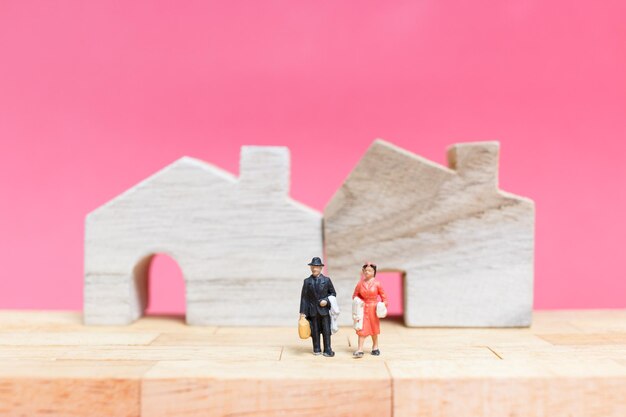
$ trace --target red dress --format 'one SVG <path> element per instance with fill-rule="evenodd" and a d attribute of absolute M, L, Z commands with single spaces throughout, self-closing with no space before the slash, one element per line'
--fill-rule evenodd
<path fill-rule="evenodd" d="M 355 332 L 360 336 L 365 336 L 376 335 L 380 333 L 380 321 L 376 314 L 376 308 L 378 301 L 378 296 L 380 296 L 382 302 L 387 302 L 387 297 L 381 284 L 376 278 L 371 278 L 370 280 L 366 281 L 362 279 L 357 284 L 353 294 L 353 298 L 358 297 L 364 301 L 363 326 L 361 330 Z"/>

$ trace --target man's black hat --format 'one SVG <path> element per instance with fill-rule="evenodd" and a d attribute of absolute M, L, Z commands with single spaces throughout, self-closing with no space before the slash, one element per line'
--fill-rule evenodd
<path fill-rule="evenodd" d="M 307 264 L 310 266 L 324 266 L 324 265 L 319 257 L 313 257 L 311 263 Z"/>

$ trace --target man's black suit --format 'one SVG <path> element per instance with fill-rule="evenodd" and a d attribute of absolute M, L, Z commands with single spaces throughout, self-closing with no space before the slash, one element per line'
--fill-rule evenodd
<path fill-rule="evenodd" d="M 328 299 L 330 295 L 337 296 L 331 280 L 327 277 L 320 273 L 316 278 L 312 275 L 304 280 L 301 294 L 300 313 L 305 315 L 311 326 L 311 333 L 314 352 L 320 352 L 320 332 L 323 336 L 324 344 L 324 352 L 331 352 L 331 324 L 329 312 L 330 310 L 330 303 Z M 322 300 L 326 300 L 326 307 L 319 306 Z"/>

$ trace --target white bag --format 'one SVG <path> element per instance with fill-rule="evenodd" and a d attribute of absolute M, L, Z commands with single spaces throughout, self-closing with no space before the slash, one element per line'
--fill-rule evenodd
<path fill-rule="evenodd" d="M 376 313 L 377 317 L 382 318 L 383 318 L 387 316 L 387 308 L 383 302 L 378 302 L 376 308 Z"/>
<path fill-rule="evenodd" d="M 354 323 L 354 330 L 362 330 L 363 326 L 364 303 L 359 297 L 354 297 L 352 304 L 352 315 Z"/>

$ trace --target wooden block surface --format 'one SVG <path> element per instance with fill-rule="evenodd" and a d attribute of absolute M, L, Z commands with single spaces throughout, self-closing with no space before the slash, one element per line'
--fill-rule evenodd
<path fill-rule="evenodd" d="M 626 407 L 626 310 L 595 311 L 535 311 L 532 328 L 511 329 L 459 328 L 408 328 L 389 318 L 381 321 L 380 358 L 369 355 L 370 341 L 366 341 L 366 356 L 357 360 L 351 357 L 357 340 L 353 330 L 344 326 L 333 337 L 334 359 L 311 355 L 311 341 L 298 339 L 295 317 L 293 327 L 200 327 L 184 325 L 184 317 L 144 317 L 129 326 L 83 326 L 79 312 L 0 311 L 0 416 L 304 416 L 386 416 L 491 417 L 510 416 L 539 417 L 624 417 Z"/>
<path fill-rule="evenodd" d="M 162 361 L 145 374 L 142 391 L 142 415 L 159 416 L 229 416 L 233 415 L 282 416 L 322 415 L 343 416 L 364 415 L 391 416 L 391 383 L 386 366 L 382 361 L 375 362 L 335 361 L 331 358 L 315 357 L 315 364 L 309 354 L 304 361 L 296 356 L 286 357 L 279 361 L 257 361 L 251 366 L 244 366 L 235 358 L 230 361 Z"/>
<path fill-rule="evenodd" d="M 403 361 L 389 360 L 388 364 L 394 383 L 394 416 L 430 416 L 453 417 L 504 416 L 622 416 L 626 405 L 626 368 L 609 359 L 585 359 L 562 356 L 556 356 L 549 359 L 503 359 L 498 361 L 478 359 L 464 361 L 445 359 L 427 361 Z"/>
<path fill-rule="evenodd" d="M 154 365 L 155 361 L 139 360 L 108 361 L 78 360 L 33 359 L 10 357 L 2 357 L 0 361 L 0 416 L 120 416 L 137 417 L 141 415 L 141 383 L 143 375 Z"/>

